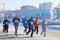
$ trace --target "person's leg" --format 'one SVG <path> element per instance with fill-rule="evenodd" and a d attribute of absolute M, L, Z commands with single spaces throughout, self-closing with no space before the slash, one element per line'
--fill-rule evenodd
<path fill-rule="evenodd" d="M 43 30 L 41 33 L 42 36 L 43 32 Z"/>
<path fill-rule="evenodd" d="M 5 34 L 5 25 L 3 25 L 3 31 Z"/>
<path fill-rule="evenodd" d="M 25 25 L 24 28 L 24 33 L 26 30 L 25 29 Z"/>
<path fill-rule="evenodd" d="M 24 29 L 25 28 L 24 32 L 27 32 L 27 27 L 25 25 Z"/>
<path fill-rule="evenodd" d="M 27 33 L 27 25 L 25 28 L 25 29 Z"/>
<path fill-rule="evenodd" d="M 9 26 L 7 25 L 6 33 L 7 32 L 8 34 L 8 30 Z"/>
<path fill-rule="evenodd" d="M 15 27 L 15 36 L 16 34 L 16 25 Z"/>
<path fill-rule="evenodd" d="M 9 27 L 10 26 L 6 25 L 6 32 L 5 30 L 6 34 L 5 32 L 6 36 L 8 36 L 8 29 Z"/>
<path fill-rule="evenodd" d="M 43 28 L 41 34 L 42 36 L 43 33 Z"/>
<path fill-rule="evenodd" d="M 4 32 L 7 37 L 7 30 L 8 26 L 6 24 L 4 27 Z"/>
<path fill-rule="evenodd" d="M 29 26 L 29 29 L 27 33 L 26 34 L 28 35 L 30 33 L 31 29 Z"/>
<path fill-rule="evenodd" d="M 17 34 L 18 26 L 15 26 L 15 34 L 17 37 Z"/>
<path fill-rule="evenodd" d="M 33 29 L 31 29 L 31 37 L 33 37 Z"/>
<path fill-rule="evenodd" d="M 37 29 L 36 34 L 38 34 L 38 25 L 36 28 L 36 31 Z"/>
<path fill-rule="evenodd" d="M 36 28 L 35 26 L 34 32 L 36 32 Z"/>
<path fill-rule="evenodd" d="M 45 26 L 44 37 L 46 37 L 46 28 Z"/>
<path fill-rule="evenodd" d="M 46 37 L 46 30 L 44 33 L 44 37 Z"/>
<path fill-rule="evenodd" d="M 4 31 L 6 34 L 7 30 L 7 25 L 5 25 L 4 27 Z"/>

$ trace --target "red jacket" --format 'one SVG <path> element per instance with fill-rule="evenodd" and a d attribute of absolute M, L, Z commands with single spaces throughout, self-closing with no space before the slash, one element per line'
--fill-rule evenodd
<path fill-rule="evenodd" d="M 34 22 L 34 26 L 37 27 L 39 24 L 38 18 L 36 18 Z"/>

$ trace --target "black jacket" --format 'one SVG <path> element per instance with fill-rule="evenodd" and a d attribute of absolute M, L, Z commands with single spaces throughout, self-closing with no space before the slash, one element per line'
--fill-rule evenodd
<path fill-rule="evenodd" d="M 4 24 L 8 25 L 10 22 L 10 21 L 6 19 L 3 21 L 3 25 Z"/>
<path fill-rule="evenodd" d="M 15 22 L 16 20 L 20 22 L 20 19 L 18 18 L 13 18 L 13 23 L 17 23 Z"/>

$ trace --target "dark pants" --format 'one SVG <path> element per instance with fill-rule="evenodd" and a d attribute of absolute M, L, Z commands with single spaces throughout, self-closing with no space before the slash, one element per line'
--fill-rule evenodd
<path fill-rule="evenodd" d="M 38 33 L 38 26 L 36 26 L 34 30 L 34 32 L 35 30 L 37 35 Z"/>
<path fill-rule="evenodd" d="M 25 30 L 23 31 L 27 32 L 27 26 L 24 26 Z"/>
<path fill-rule="evenodd" d="M 17 37 L 18 26 L 15 26 L 15 34 Z"/>
<path fill-rule="evenodd" d="M 19 24 L 18 23 L 14 23 L 15 29 L 15 36 L 17 36 L 17 33 Z"/>
<path fill-rule="evenodd" d="M 8 30 L 9 26 L 5 24 L 4 26 L 3 24 L 3 30 L 4 34 L 6 31 L 8 34 Z"/>
<path fill-rule="evenodd" d="M 33 37 L 33 28 L 30 28 L 29 26 L 29 32 L 28 30 L 27 35 L 31 32 L 31 37 Z"/>

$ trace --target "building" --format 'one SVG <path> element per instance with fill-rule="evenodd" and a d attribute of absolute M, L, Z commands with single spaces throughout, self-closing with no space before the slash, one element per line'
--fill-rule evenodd
<path fill-rule="evenodd" d="M 28 18 L 32 17 L 36 18 L 34 17 L 38 17 L 39 13 L 38 10 L 39 12 L 38 8 L 30 5 L 24 5 L 26 6 L 22 6 L 21 9 L 17 10 L 6 10 L 4 13 L 10 18 L 14 18 L 12 17 L 15 13 L 16 16 L 17 14 L 19 18 L 22 18 L 24 16 Z"/>
<path fill-rule="evenodd" d="M 55 12 L 54 14 L 57 16 L 57 19 L 60 19 L 60 5 L 59 5 L 54 8 Z"/>
<path fill-rule="evenodd" d="M 39 6 L 39 14 L 43 17 L 50 18 L 51 17 L 52 7 L 52 2 L 48 2 L 46 3 L 40 3 Z"/>
<path fill-rule="evenodd" d="M 14 12 L 18 13 L 16 14 L 22 18 L 24 16 L 28 18 L 32 17 L 36 18 L 34 17 L 37 17 L 38 12 L 38 8 L 30 5 L 24 5 L 26 6 L 22 6 L 20 10 L 17 10 Z"/>

